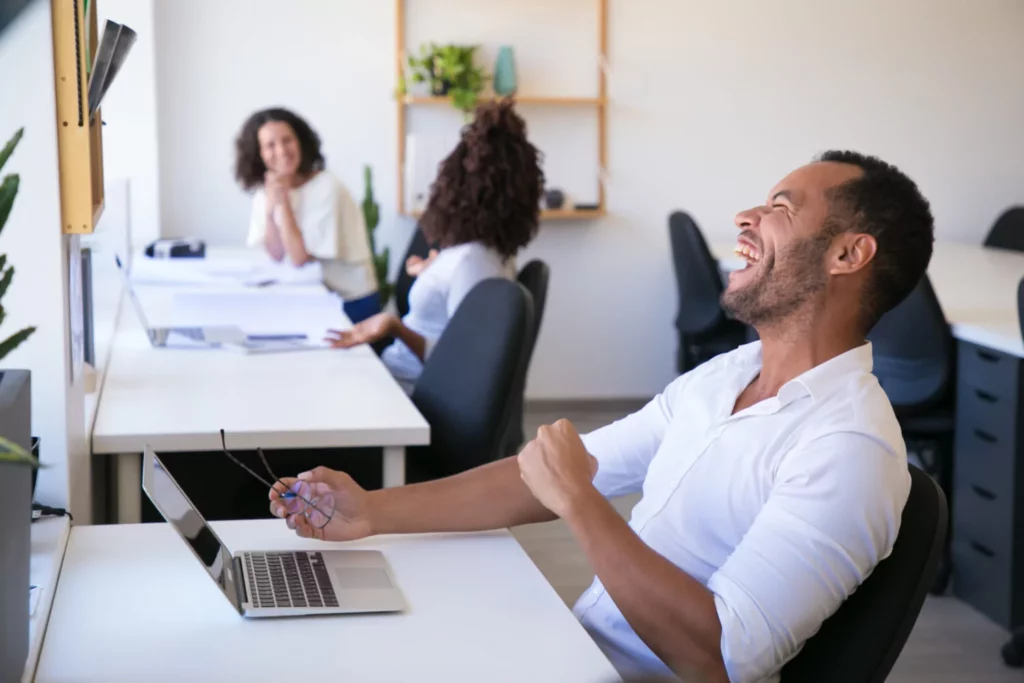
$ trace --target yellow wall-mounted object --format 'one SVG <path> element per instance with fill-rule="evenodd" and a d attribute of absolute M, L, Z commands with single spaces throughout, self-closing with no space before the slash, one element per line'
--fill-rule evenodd
<path fill-rule="evenodd" d="M 88 111 L 89 64 L 94 63 L 98 40 L 96 0 L 51 0 L 54 61 L 54 80 L 56 100 L 56 124 L 59 159 L 62 228 L 64 234 L 88 234 L 93 232 L 103 210 L 104 196 L 101 111 L 97 110 L 90 118 Z"/>

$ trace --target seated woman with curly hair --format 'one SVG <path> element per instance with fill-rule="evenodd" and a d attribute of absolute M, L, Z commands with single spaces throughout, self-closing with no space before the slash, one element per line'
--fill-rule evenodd
<path fill-rule="evenodd" d="M 286 109 L 272 108 L 253 113 L 245 123 L 236 141 L 236 179 L 246 191 L 254 191 L 248 241 L 249 246 L 263 248 L 276 261 L 286 260 L 297 267 L 315 260 L 322 263 L 324 284 L 343 298 L 345 313 L 355 323 L 379 313 L 381 306 L 365 222 L 360 208 L 343 184 L 326 169 L 319 137 L 301 117 Z"/>
<path fill-rule="evenodd" d="M 332 332 L 329 341 L 336 347 L 345 348 L 392 337 L 396 340 L 382 352 L 382 360 L 407 392 L 411 392 L 433 347 L 468 291 L 484 279 L 499 277 L 514 278 L 514 256 L 533 239 L 538 230 L 540 198 L 544 182 L 538 150 L 527 140 L 525 123 L 509 101 L 496 101 L 479 106 L 472 122 L 463 130 L 460 142 L 440 166 L 420 227 L 428 241 L 439 246 L 439 253 L 424 264 L 409 293 L 409 313 L 401 319 L 386 312 L 369 319 L 349 330 Z"/>

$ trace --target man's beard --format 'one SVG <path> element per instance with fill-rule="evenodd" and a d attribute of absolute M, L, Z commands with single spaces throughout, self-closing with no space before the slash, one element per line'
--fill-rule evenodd
<path fill-rule="evenodd" d="M 726 290 L 721 297 L 721 305 L 726 312 L 738 320 L 754 327 L 762 327 L 776 325 L 791 316 L 826 287 L 827 277 L 823 262 L 823 257 L 831 243 L 832 235 L 822 234 L 797 242 L 778 257 L 762 264 L 753 264 L 750 268 L 763 267 L 764 271 L 755 279 L 736 291 Z"/>

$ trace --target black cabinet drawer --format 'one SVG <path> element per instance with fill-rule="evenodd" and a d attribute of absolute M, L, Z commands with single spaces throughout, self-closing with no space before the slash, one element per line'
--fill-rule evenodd
<path fill-rule="evenodd" d="M 975 388 L 981 389 L 999 398 L 1016 400 L 1020 379 L 1021 358 L 966 342 L 960 342 L 958 356 L 958 373 L 960 380 Z"/>
<path fill-rule="evenodd" d="M 958 483 L 962 480 L 982 487 L 1002 496 L 1009 496 L 1013 492 L 1016 476 L 1016 451 L 1014 442 L 982 428 L 973 426 L 967 421 L 959 417 L 955 437 L 955 453 L 954 476 Z"/>
<path fill-rule="evenodd" d="M 955 533 L 953 543 L 953 570 L 952 587 L 954 595 L 971 605 L 1007 629 L 1013 628 L 1012 583 L 1010 558 L 989 548 L 966 533 Z"/>
<path fill-rule="evenodd" d="M 1009 560 L 1013 550 L 1015 521 L 1013 492 L 1012 487 L 1003 486 L 999 490 L 979 482 L 969 475 L 957 475 L 953 498 L 952 512 L 954 532 L 955 536 L 963 535 L 984 547 Z"/>
<path fill-rule="evenodd" d="M 984 435 L 988 435 L 1002 442 L 1012 449 L 1015 445 L 1018 407 L 1017 396 L 1008 398 L 971 385 L 965 378 L 957 384 L 957 398 L 956 415 L 959 427 L 980 431 Z"/>

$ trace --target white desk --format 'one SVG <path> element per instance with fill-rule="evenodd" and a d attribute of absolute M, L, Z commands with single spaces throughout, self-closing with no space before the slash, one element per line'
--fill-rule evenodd
<path fill-rule="evenodd" d="M 348 546 L 384 551 L 410 607 L 402 614 L 251 620 L 239 616 L 167 524 L 76 527 L 72 531 L 36 677 L 36 682 L 239 681 L 385 681 L 598 683 L 619 680 L 614 669 L 508 532 L 479 534 L 381 537 Z M 296 538 L 279 520 L 214 523 L 215 529 L 232 549 L 330 547 Z"/>
<path fill-rule="evenodd" d="M 141 520 L 141 453 L 148 444 L 157 452 L 212 451 L 220 448 L 219 429 L 226 430 L 229 447 L 239 450 L 344 447 L 383 447 L 384 457 L 383 483 L 389 487 L 405 483 L 405 447 L 430 444 L 429 425 L 370 348 L 248 355 L 213 349 L 153 349 L 129 300 L 121 305 L 92 432 L 92 454 L 116 456 L 117 520 L 126 523 Z M 150 286 L 135 287 L 151 325 L 170 324 L 175 293 L 196 291 L 194 287 Z M 338 302 L 337 319 L 312 323 L 322 330 L 332 325 L 342 327 L 349 325 Z M 248 289 L 253 298 L 265 290 Z"/>
<path fill-rule="evenodd" d="M 55 593 L 69 535 L 70 523 L 67 517 L 50 517 L 40 519 L 32 524 L 31 535 L 30 580 L 38 592 L 29 620 L 29 651 L 22 681 L 28 683 L 32 682 L 40 654 L 48 620 Z"/>
<path fill-rule="evenodd" d="M 932 284 L 955 338 L 1024 358 L 1024 341 L 1021 334 L 1017 306 L 1017 286 L 1024 274 L 1024 253 L 981 247 L 983 246 L 936 242 L 928 272 Z M 724 270 L 732 270 L 742 266 L 742 261 L 732 252 L 734 243 L 715 245 L 713 252 Z"/>

